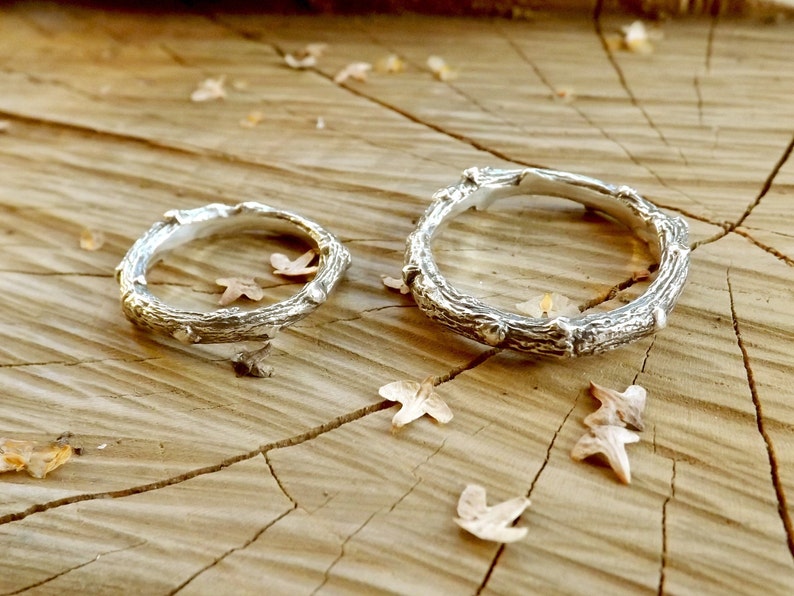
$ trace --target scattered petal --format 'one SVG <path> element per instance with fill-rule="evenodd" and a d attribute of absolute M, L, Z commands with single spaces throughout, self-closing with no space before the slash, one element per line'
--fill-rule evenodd
<path fill-rule="evenodd" d="M 318 57 L 321 57 L 328 47 L 326 43 L 312 43 L 305 46 L 303 49 L 293 53 L 288 53 L 284 55 L 285 62 L 290 68 L 297 69 L 306 69 L 316 66 Z"/>
<path fill-rule="evenodd" d="M 448 423 L 453 417 L 453 413 L 449 407 L 438 394 L 434 392 L 433 376 L 429 376 L 420 383 L 413 381 L 396 381 L 380 387 L 379 394 L 388 401 L 399 402 L 402 406 L 392 419 L 392 430 L 395 431 L 426 414 L 443 424 Z"/>
<path fill-rule="evenodd" d="M 367 80 L 367 72 L 372 69 L 372 65 L 365 62 L 354 62 L 346 66 L 335 75 L 334 80 L 335 83 L 341 83 L 350 78 L 354 80 L 363 82 Z"/>
<path fill-rule="evenodd" d="M 450 81 L 456 79 L 458 75 L 458 71 L 450 67 L 443 58 L 434 55 L 427 58 L 427 65 L 435 77 L 437 79 L 441 81 Z"/>
<path fill-rule="evenodd" d="M 516 541 L 524 538 L 529 530 L 525 527 L 512 527 L 514 522 L 525 510 L 530 504 L 530 500 L 523 497 L 514 498 L 491 507 L 487 507 L 486 490 L 480 485 L 467 485 L 463 491 L 458 502 L 457 510 L 458 516 L 454 520 L 459 526 L 481 539 L 503 543 Z"/>
<path fill-rule="evenodd" d="M 397 54 L 392 54 L 384 58 L 379 59 L 376 63 L 375 70 L 380 73 L 394 74 L 403 72 L 405 69 L 405 63 Z"/>
<path fill-rule="evenodd" d="M 270 262 L 274 269 L 273 273 L 277 275 L 290 276 L 304 276 L 314 273 L 318 270 L 318 266 L 309 266 L 317 254 L 315 250 L 311 249 L 294 260 L 290 260 L 286 255 L 279 253 L 273 253 L 270 258 Z"/>
<path fill-rule="evenodd" d="M 0 134 L 3 133 L 7 132 L 10 128 L 12 123 L 8 122 L 10 121 L 0 120 Z"/>
<path fill-rule="evenodd" d="M 216 79 L 210 78 L 203 80 L 191 94 L 190 99 L 194 102 L 203 102 L 226 98 L 226 92 L 224 88 L 225 80 L 225 75 Z"/>
<path fill-rule="evenodd" d="M 544 317 L 553 318 L 564 316 L 569 317 L 581 314 L 578 308 L 568 297 L 555 293 L 546 293 L 534 297 L 524 302 L 514 305 L 518 311 L 531 317 L 538 318 Z"/>
<path fill-rule="evenodd" d="M 315 66 L 317 62 L 316 57 L 298 52 L 294 55 L 289 53 L 284 55 L 284 61 L 290 68 L 298 70 L 311 68 Z"/>
<path fill-rule="evenodd" d="M 391 289 L 399 290 L 401 294 L 405 295 L 410 292 L 410 288 L 405 284 L 401 278 L 395 278 L 385 275 L 381 275 L 382 283 L 387 287 Z"/>
<path fill-rule="evenodd" d="M 315 125 L 316 129 L 321 130 L 325 129 L 326 126 L 325 121 L 323 117 L 317 117 Z"/>
<path fill-rule="evenodd" d="M 653 52 L 653 46 L 650 41 L 643 21 L 634 21 L 631 25 L 621 28 L 623 33 L 623 44 L 626 49 L 632 52 L 647 54 Z"/>
<path fill-rule="evenodd" d="M 260 111 L 252 111 L 244 118 L 239 122 L 240 126 L 247 128 L 253 128 L 257 126 L 264 118 L 264 114 Z"/>
<path fill-rule="evenodd" d="M 238 352 L 232 359 L 232 366 L 238 376 L 251 376 L 263 378 L 267 378 L 272 376 L 274 372 L 274 367 L 264 364 L 265 359 L 271 354 L 271 344 L 268 340 L 263 347 L 257 350 Z"/>
<path fill-rule="evenodd" d="M 67 462 L 75 452 L 74 448 L 68 444 L 66 438 L 60 439 L 50 443 L 42 445 L 37 442 L 4 438 L 0 438 L 0 472 L 26 470 L 30 476 L 37 478 L 43 478 L 50 472 Z"/>
<path fill-rule="evenodd" d="M 581 437 L 572 450 L 571 455 L 572 459 L 580 461 L 597 454 L 601 454 L 605 456 L 609 464 L 622 483 L 629 484 L 631 480 L 630 466 L 627 453 L 625 448 L 625 444 L 638 442 L 640 438 L 637 434 L 621 426 L 608 425 L 591 428 L 589 432 Z"/>
<path fill-rule="evenodd" d="M 95 447 L 99 450 L 103 450 L 107 447 L 107 443 L 103 443 Z"/>
<path fill-rule="evenodd" d="M 592 428 L 598 426 L 608 425 L 615 426 L 629 426 L 640 431 L 644 429 L 644 424 L 642 420 L 642 414 L 646 403 L 647 391 L 639 385 L 631 385 L 622 393 L 612 389 L 590 382 L 590 393 L 601 402 L 601 407 L 595 412 L 589 415 L 584 419 L 584 423 Z"/>
<path fill-rule="evenodd" d="M 264 291 L 256 282 L 253 278 L 233 277 L 235 278 L 222 278 L 216 279 L 216 284 L 226 287 L 226 289 L 218 301 L 219 305 L 225 306 L 244 296 L 254 301 L 258 301 L 264 299 Z"/>
<path fill-rule="evenodd" d="M 105 236 L 103 232 L 89 229 L 82 229 L 80 236 L 79 245 L 82 250 L 91 251 L 99 250 L 105 242 Z"/>

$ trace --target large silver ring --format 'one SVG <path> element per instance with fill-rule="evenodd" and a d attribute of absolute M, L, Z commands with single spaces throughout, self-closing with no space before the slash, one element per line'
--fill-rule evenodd
<path fill-rule="evenodd" d="M 184 343 L 223 343 L 250 340 L 269 341 L 280 330 L 304 318 L 326 300 L 327 296 L 338 284 L 351 261 L 349 252 L 335 236 L 314 222 L 291 212 L 279 210 L 256 202 L 245 202 L 237 205 L 213 204 L 190 210 L 173 210 L 165 213 L 164 220 L 156 223 L 135 242 L 116 269 L 117 279 L 120 285 L 122 309 L 127 318 L 141 328 L 175 338 Z M 318 269 L 313 279 L 304 285 L 300 291 L 285 301 L 253 310 L 243 310 L 237 307 L 222 308 L 209 312 L 197 312 L 170 307 L 151 293 L 147 286 L 147 271 L 163 253 L 192 240 L 217 234 L 261 228 L 266 223 L 269 229 L 282 227 L 301 230 L 316 243 L 319 256 Z"/>
<path fill-rule="evenodd" d="M 628 186 L 616 187 L 592 178 L 554 170 L 534 168 L 511 170 L 471 168 L 465 171 L 460 183 L 438 190 L 431 204 L 407 240 L 403 280 L 410 289 L 420 309 L 428 316 L 464 336 L 488 345 L 555 357 L 573 357 L 604 352 L 637 340 L 665 327 L 667 319 L 684 287 L 689 266 L 688 226 L 682 218 L 666 215 Z M 554 317 L 528 317 L 496 309 L 452 287 L 440 273 L 431 250 L 432 240 L 443 225 L 468 208 L 485 209 L 496 200 L 519 194 L 558 197 L 575 201 L 618 220 L 648 244 L 659 265 L 655 278 L 644 293 L 632 302 L 608 312 Z"/>

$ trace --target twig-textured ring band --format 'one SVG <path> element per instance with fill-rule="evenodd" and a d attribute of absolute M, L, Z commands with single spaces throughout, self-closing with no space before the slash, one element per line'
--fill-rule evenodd
<path fill-rule="evenodd" d="M 185 343 L 223 343 L 247 340 L 269 340 L 280 330 L 305 317 L 326 300 L 328 294 L 336 287 L 351 262 L 349 252 L 336 237 L 316 223 L 293 213 L 276 209 L 256 202 L 245 202 L 237 205 L 213 204 L 190 210 L 175 210 L 165 213 L 163 221 L 157 222 L 135 242 L 117 268 L 116 275 L 120 285 L 122 309 L 129 320 L 142 328 L 158 333 L 172 336 Z M 319 263 L 315 277 L 296 294 L 284 301 L 254 310 L 242 310 L 237 307 L 222 308 L 211 312 L 197 312 L 172 308 L 153 295 L 147 287 L 146 273 L 163 253 L 192 240 L 221 233 L 238 232 L 261 228 L 266 225 L 270 229 L 282 227 L 301 230 L 317 244 Z"/>
<path fill-rule="evenodd" d="M 615 187 L 592 178 L 553 170 L 533 168 L 510 170 L 472 168 L 465 171 L 459 184 L 440 189 L 407 241 L 403 279 L 410 288 L 419 307 L 426 315 L 462 335 L 488 345 L 557 357 L 572 357 L 603 352 L 637 340 L 666 326 L 667 318 L 681 293 L 686 280 L 689 262 L 688 227 L 683 218 L 667 216 L 628 186 Z M 569 199 L 606 214 L 622 223 L 648 244 L 660 264 L 656 276 L 645 292 L 634 301 L 609 312 L 547 318 L 527 317 L 493 308 L 449 285 L 439 271 L 431 250 L 432 237 L 450 220 L 470 207 L 482 210 L 497 200 L 518 194 L 551 196 Z"/>

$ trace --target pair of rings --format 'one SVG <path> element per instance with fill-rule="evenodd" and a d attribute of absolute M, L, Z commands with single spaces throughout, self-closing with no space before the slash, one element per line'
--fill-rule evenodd
<path fill-rule="evenodd" d="M 460 334 L 487 345 L 554 357 L 572 357 L 603 352 L 635 341 L 665 327 L 667 318 L 681 293 L 687 276 L 689 257 L 687 223 L 681 218 L 666 215 L 628 186 L 616 187 L 589 177 L 548 169 L 528 168 L 513 170 L 471 168 L 465 171 L 459 183 L 436 191 L 433 201 L 408 239 L 402 276 L 420 309 L 431 318 Z M 214 204 L 195 209 L 169 212 L 137 240 L 117 268 L 123 312 L 139 327 L 189 343 L 219 343 L 252 340 L 270 341 L 278 331 L 304 318 L 322 303 L 340 282 L 351 261 L 350 253 L 334 235 L 309 219 L 251 201 L 233 206 Z M 495 201 L 515 195 L 560 197 L 573 200 L 622 222 L 650 247 L 659 264 L 657 274 L 645 292 L 635 300 L 610 312 L 550 317 L 528 317 L 496 309 L 450 285 L 438 269 L 431 247 L 434 236 L 448 221 L 469 208 L 483 210 Z M 148 291 L 146 272 L 163 253 L 196 238 L 257 228 L 266 223 L 286 223 L 299 229 L 313 240 L 320 258 L 317 273 L 297 294 L 282 302 L 250 311 L 228 306 L 208 313 L 172 308 Z"/>

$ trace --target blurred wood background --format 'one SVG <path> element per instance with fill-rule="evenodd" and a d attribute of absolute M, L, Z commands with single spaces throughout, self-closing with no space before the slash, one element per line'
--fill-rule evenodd
<path fill-rule="evenodd" d="M 613 9 L 565 16 L 532 10 L 511 20 L 403 16 L 279 16 L 200 11 L 152 13 L 22 2 L 0 8 L 0 389 L 0 436 L 46 442 L 68 430 L 82 453 L 41 481 L 16 472 L 0 475 L 0 593 L 283 594 L 343 593 L 472 594 L 793 593 L 794 565 L 791 494 L 794 487 L 794 386 L 791 382 L 794 290 L 794 81 L 792 20 L 701 11 L 699 17 L 648 23 L 653 51 L 635 54 L 620 47 L 620 29 L 636 17 Z M 407 297 L 383 287 L 381 275 L 399 276 L 405 239 L 437 188 L 453 183 L 469 165 L 544 165 L 633 186 L 668 212 L 688 219 L 694 249 L 689 284 L 666 329 L 655 337 L 606 355 L 557 363 L 486 349 L 428 321 Z M 343 285 L 319 310 L 275 339 L 272 379 L 237 378 L 227 360 L 239 346 L 186 346 L 133 329 L 121 313 L 113 270 L 133 241 L 167 210 L 252 200 L 295 210 L 337 233 L 355 259 Z M 559 292 L 584 305 L 608 309 L 642 292 L 647 282 L 626 283 L 653 262 L 645 248 L 617 225 L 561 200 L 537 199 L 461 216 L 436 243 L 438 262 L 453 283 L 505 309 L 546 290 Z M 266 257 L 274 250 L 299 255 L 300 241 L 265 235 L 197 242 L 178 249 L 150 273 L 156 292 L 175 305 L 212 310 L 220 294 L 215 277 L 256 275 L 276 301 L 299 287 L 272 276 Z M 621 389 L 638 382 L 650 393 L 641 443 L 628 446 L 633 482 L 622 486 L 607 467 L 573 461 L 568 456 L 596 405 L 586 390 L 590 381 Z M 468 536 L 453 523 L 458 495 L 469 482 L 486 486 L 491 503 L 526 494 L 533 503 L 517 523 L 530 529 L 526 540 L 503 547 Z M 449 380 L 436 387 L 456 415 L 447 426 L 422 418 L 394 435 L 389 430 L 395 407 L 378 396 L 381 384 L 432 375 Z M 334 82 L 334 75 L 351 62 L 377 63 L 393 53 L 405 61 L 404 73 L 370 72 L 367 81 Z M 329 44 L 314 68 L 290 70 L 282 57 L 311 43 Z M 190 95 L 204 79 L 224 77 L 225 100 L 191 103 Z M 441 56 L 458 76 L 440 82 L 426 66 L 429 55 Z M 105 235 L 97 250 L 80 249 L 84 229 Z"/>

